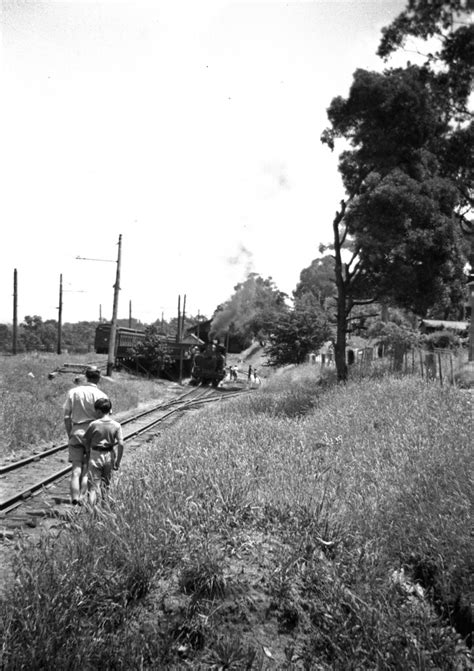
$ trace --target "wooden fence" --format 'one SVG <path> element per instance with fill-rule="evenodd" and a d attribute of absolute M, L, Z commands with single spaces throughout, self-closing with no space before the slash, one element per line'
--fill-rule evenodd
<path fill-rule="evenodd" d="M 455 385 L 458 373 L 467 359 L 467 352 L 463 350 L 434 349 L 429 351 L 421 348 L 414 348 L 404 353 L 401 359 L 396 360 L 392 352 L 384 353 L 383 357 L 371 361 L 362 355 L 359 365 L 366 369 L 371 366 L 381 366 L 394 373 L 418 375 L 422 378 L 428 380 L 436 380 L 442 385 L 448 384 Z"/>
<path fill-rule="evenodd" d="M 417 375 L 427 380 L 436 380 L 442 385 L 449 384 L 456 385 L 457 375 L 467 360 L 467 350 L 461 350 L 435 349 L 431 351 L 420 348 L 414 348 L 404 353 L 403 357 L 396 360 L 392 351 L 388 350 L 383 347 L 348 348 L 347 357 L 347 362 L 351 371 L 368 371 L 372 369 L 380 369 L 395 373 Z M 322 368 L 334 366 L 334 359 L 332 351 L 310 356 L 308 360 L 312 363 L 319 363 Z"/>

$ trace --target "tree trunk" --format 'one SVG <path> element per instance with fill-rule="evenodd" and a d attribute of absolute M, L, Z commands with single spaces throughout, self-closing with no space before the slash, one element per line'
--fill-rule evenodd
<path fill-rule="evenodd" d="M 337 211 L 333 222 L 335 261 L 335 275 L 337 291 L 337 326 L 335 348 L 335 362 L 338 381 L 345 382 L 348 376 L 348 370 L 346 360 L 347 311 L 347 290 L 341 254 L 342 243 L 339 229 L 339 225 L 344 217 L 346 204 L 343 200 L 341 203 L 341 209 L 338 213 Z"/>
<path fill-rule="evenodd" d="M 345 307 L 345 299 L 344 302 L 344 308 L 342 311 L 339 307 L 339 296 L 338 298 L 337 332 L 336 334 L 335 353 L 335 362 L 338 381 L 345 382 L 348 376 L 348 369 L 346 361 L 346 330 Z"/>

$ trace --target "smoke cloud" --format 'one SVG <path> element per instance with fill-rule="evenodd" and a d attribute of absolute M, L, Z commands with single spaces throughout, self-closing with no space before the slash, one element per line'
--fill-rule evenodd
<path fill-rule="evenodd" d="M 229 300 L 225 304 L 223 310 L 217 312 L 214 316 L 210 329 L 211 337 L 222 337 L 228 330 L 231 324 L 238 330 L 244 327 L 256 312 L 255 304 L 256 288 L 257 290 L 256 279 L 257 275 L 251 273 Z"/>

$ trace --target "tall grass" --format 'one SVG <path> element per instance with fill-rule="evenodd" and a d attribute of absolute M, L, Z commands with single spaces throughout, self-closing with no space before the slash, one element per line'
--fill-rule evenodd
<path fill-rule="evenodd" d="M 0 458 L 14 456 L 42 443 L 49 444 L 64 441 L 66 437 L 64 428 L 62 406 L 65 400 L 67 391 L 73 386 L 74 374 L 59 374 L 52 380 L 48 380 L 48 374 L 65 362 L 72 363 L 88 363 L 92 355 L 77 355 L 59 356 L 51 354 L 26 354 L 13 357 L 3 357 L 1 361 L 0 378 Z M 114 413 L 116 414 L 137 406 L 142 402 L 161 396 L 163 383 L 159 381 L 146 380 L 135 378 L 129 375 L 115 373 L 112 380 L 102 379 L 99 385 L 112 399 Z M 103 358 L 97 355 L 93 355 L 94 361 Z"/>
<path fill-rule="evenodd" d="M 112 488 L 112 500 L 94 515 L 83 513 L 53 541 L 45 540 L 40 548 L 23 548 L 16 565 L 17 578 L 3 605 L 4 668 L 138 669 L 143 668 L 265 668 L 270 657 L 283 668 L 360 669 L 456 668 L 456 636 L 450 624 L 459 624 L 468 589 L 470 555 L 468 530 L 470 425 L 468 400 L 461 392 L 409 379 L 367 380 L 341 387 L 325 387 L 317 382 L 310 367 L 275 377 L 260 392 L 217 409 L 208 409 L 187 418 L 134 459 Z M 401 568 L 426 588 L 427 597 L 415 603 L 405 587 L 391 581 L 393 571 Z"/>

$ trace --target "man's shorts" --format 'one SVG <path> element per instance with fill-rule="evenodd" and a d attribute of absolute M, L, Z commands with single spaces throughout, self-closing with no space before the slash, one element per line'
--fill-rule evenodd
<path fill-rule="evenodd" d="M 111 477 L 115 461 L 115 455 L 114 450 L 102 451 L 92 449 L 90 454 L 88 475 L 89 477 L 89 483 L 92 488 L 99 489 L 102 481 L 106 486 L 110 486 Z"/>
<path fill-rule="evenodd" d="M 84 446 L 77 443 L 73 445 L 69 445 L 69 461 L 75 466 L 82 466 L 86 464 L 87 460 L 86 455 L 86 451 Z"/>

